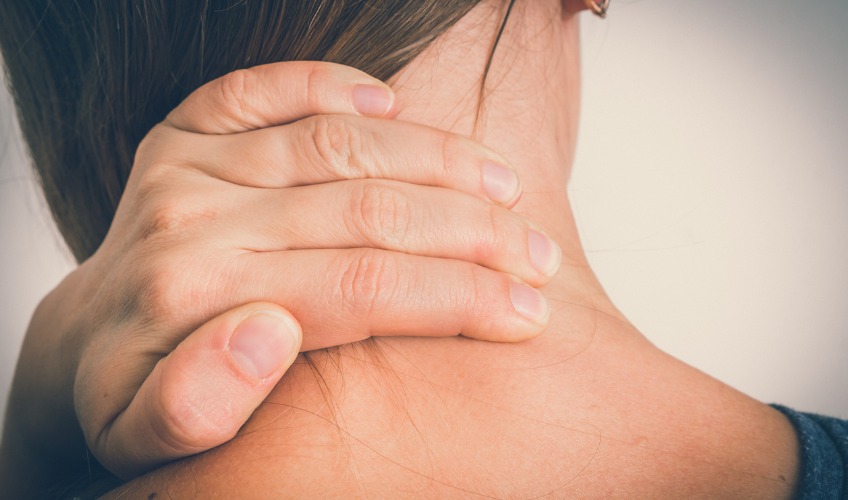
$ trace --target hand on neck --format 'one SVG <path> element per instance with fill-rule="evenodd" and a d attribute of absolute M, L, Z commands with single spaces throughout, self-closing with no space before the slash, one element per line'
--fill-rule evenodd
<path fill-rule="evenodd" d="M 558 1 L 516 2 L 499 41 L 481 94 L 481 85 L 487 62 L 506 11 L 503 2 L 483 2 L 396 76 L 392 81 L 401 111 L 397 119 L 417 122 L 472 137 L 504 156 L 517 170 L 523 186 L 523 195 L 513 210 L 537 224 L 559 243 L 563 251 L 563 263 L 560 272 L 544 289 L 555 311 L 564 309 L 556 304 L 577 306 L 567 314 L 601 311 L 620 320 L 624 319 L 609 300 L 588 265 L 569 203 L 567 187 L 573 161 L 579 110 L 580 76 L 579 45 L 577 16 L 563 12 Z"/>

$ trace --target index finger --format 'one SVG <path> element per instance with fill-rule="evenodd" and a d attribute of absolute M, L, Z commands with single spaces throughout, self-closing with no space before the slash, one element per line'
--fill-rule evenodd
<path fill-rule="evenodd" d="M 319 114 L 354 114 L 376 117 L 386 117 L 394 114 L 394 94 L 386 84 L 354 68 L 333 63 L 309 61 L 274 63 L 237 70 L 205 84 L 191 94 L 165 118 L 165 124 L 184 131 L 206 134 L 230 134 L 293 122 L 306 117 Z"/>

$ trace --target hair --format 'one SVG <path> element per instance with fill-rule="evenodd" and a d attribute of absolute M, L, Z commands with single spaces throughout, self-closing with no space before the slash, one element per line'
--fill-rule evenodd
<path fill-rule="evenodd" d="M 52 216 L 76 260 L 82 262 L 93 254 L 105 238 L 131 170 L 136 149 L 148 131 L 199 86 L 234 70 L 274 62 L 293 60 L 323 60 L 352 66 L 386 81 L 483 0 L 180 0 L 92 0 L 86 1 L 0 0 L 0 48 L 23 135 Z M 502 0 L 507 8 L 482 76 L 481 95 L 497 42 L 516 0 Z M 379 346 L 368 344 L 365 353 L 381 364 Z M 323 377 L 311 358 L 307 357 L 319 382 Z M 91 479 L 78 479 L 77 486 L 92 485 Z M 117 485 L 111 477 L 100 487 Z M 79 489 L 67 486 L 53 493 Z"/>
<path fill-rule="evenodd" d="M 150 129 L 200 85 L 237 69 L 286 60 L 324 60 L 353 66 L 386 81 L 482 0 L 203 0 L 187 1 L 155 0 L 94 0 L 88 1 L 0 0 L 0 45 L 22 132 L 48 205 L 62 235 L 78 263 L 93 255 L 106 235 L 124 189 L 138 144 Z"/>

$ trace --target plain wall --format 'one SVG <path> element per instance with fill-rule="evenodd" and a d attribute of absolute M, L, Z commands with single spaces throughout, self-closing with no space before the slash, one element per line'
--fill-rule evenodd
<path fill-rule="evenodd" d="M 575 172 L 570 191 L 586 249 L 600 279 L 623 312 L 659 347 L 761 400 L 848 417 L 848 174 L 844 161 L 848 156 L 848 57 L 848 3 L 841 0 L 713 2 L 690 0 L 615 1 L 606 22 L 583 15 L 584 106 Z M 48 217 L 27 166 L 15 129 L 8 94 L 0 95 L 0 371 L 0 411 L 5 410 L 5 396 L 26 324 L 39 299 L 73 267 Z"/>

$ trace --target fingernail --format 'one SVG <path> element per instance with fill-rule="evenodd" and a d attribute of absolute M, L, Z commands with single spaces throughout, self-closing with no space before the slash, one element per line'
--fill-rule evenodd
<path fill-rule="evenodd" d="M 541 324 L 546 324 L 550 313 L 550 308 L 547 301 L 538 290 L 526 285 L 518 283 L 514 283 L 510 285 L 510 298 L 514 308 L 519 314 L 532 321 Z"/>
<path fill-rule="evenodd" d="M 558 245 L 547 236 L 535 230 L 528 230 L 528 246 L 530 259 L 533 266 L 540 272 L 550 277 L 556 273 L 560 266 L 562 258 L 562 252 Z"/>
<path fill-rule="evenodd" d="M 263 312 L 254 313 L 242 321 L 238 326 L 230 339 L 229 349 L 233 358 L 238 366 L 247 374 L 262 380 L 271 375 L 290 357 L 295 345 L 296 328 L 288 318 L 275 313 Z"/>
<path fill-rule="evenodd" d="M 513 200 L 518 194 L 520 188 L 520 184 L 517 175 L 510 169 L 496 163 L 487 161 L 483 164 L 482 171 L 483 187 L 488 197 L 494 201 L 501 203 L 507 203 Z"/>
<path fill-rule="evenodd" d="M 356 109 L 361 115 L 376 116 L 384 116 L 390 111 L 393 101 L 393 97 L 388 89 L 378 86 L 361 84 L 355 86 L 353 90 L 353 102 Z"/>

